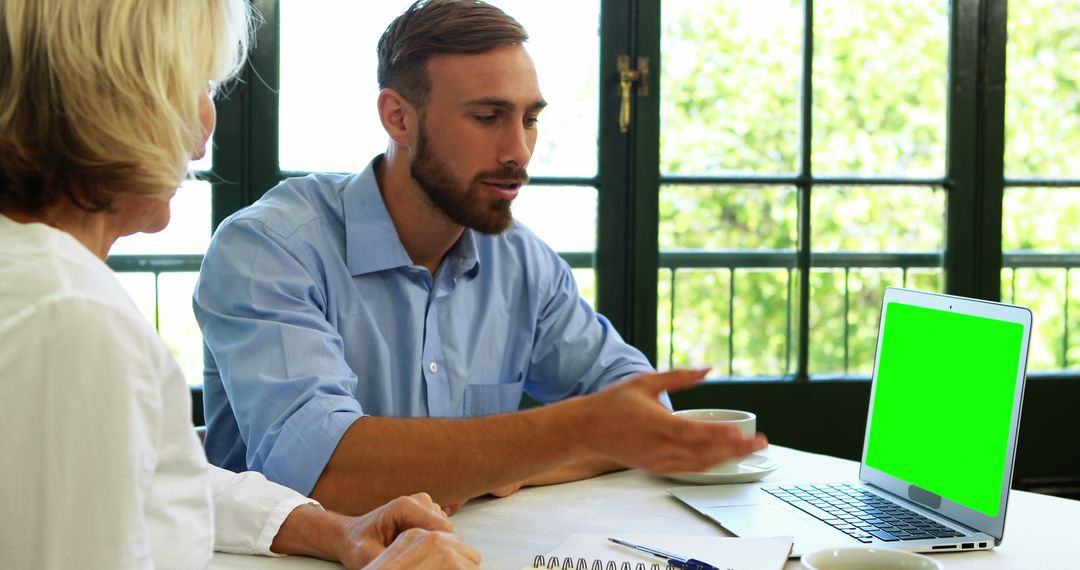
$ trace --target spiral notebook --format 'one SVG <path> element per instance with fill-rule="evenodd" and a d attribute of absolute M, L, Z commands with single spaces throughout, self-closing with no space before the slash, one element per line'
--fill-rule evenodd
<path fill-rule="evenodd" d="M 760 538 L 741 538 L 646 534 L 626 534 L 614 532 L 608 534 L 573 534 L 557 547 L 545 554 L 537 553 L 525 569 L 614 570 L 669 570 L 669 566 L 662 560 L 607 541 L 610 536 L 707 562 L 723 570 L 781 570 L 786 562 L 792 547 L 792 538 L 788 536 Z"/>

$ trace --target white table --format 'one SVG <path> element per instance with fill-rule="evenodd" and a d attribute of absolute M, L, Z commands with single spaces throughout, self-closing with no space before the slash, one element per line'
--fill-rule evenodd
<path fill-rule="evenodd" d="M 507 498 L 473 500 L 451 518 L 458 532 L 483 555 L 482 568 L 516 570 L 532 562 L 534 555 L 547 553 L 572 533 L 727 535 L 722 529 L 669 495 L 664 489 L 685 484 L 665 479 L 656 478 L 635 470 L 616 473 L 584 481 L 547 487 L 524 489 Z M 985 570 L 1004 569 L 1027 570 L 1075 570 L 1080 567 L 1080 558 L 1070 552 L 1080 541 L 1080 502 L 1023 492 L 1015 491 L 1011 492 L 1003 545 L 991 551 L 934 554 L 950 570 Z M 857 479 L 858 463 L 772 445 L 768 453 L 779 460 L 782 466 L 764 480 L 768 483 L 817 480 L 840 481 Z M 213 570 L 265 569 L 285 570 L 341 568 L 335 564 L 295 557 L 276 559 L 219 554 L 214 557 Z M 789 560 L 784 570 L 801 569 L 797 560 Z"/>

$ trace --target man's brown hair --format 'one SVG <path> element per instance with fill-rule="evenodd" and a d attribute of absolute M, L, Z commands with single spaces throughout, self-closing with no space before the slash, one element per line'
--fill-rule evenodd
<path fill-rule="evenodd" d="M 413 105 L 421 109 L 427 102 L 431 87 L 426 65 L 431 57 L 442 54 L 480 54 L 503 46 L 521 44 L 528 40 L 528 34 L 518 22 L 500 9 L 480 0 L 420 0 L 415 2 L 389 25 L 378 42 L 378 66 L 377 75 L 379 87 L 394 89 Z"/>

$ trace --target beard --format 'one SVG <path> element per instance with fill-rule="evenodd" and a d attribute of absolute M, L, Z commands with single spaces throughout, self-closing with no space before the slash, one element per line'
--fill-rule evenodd
<path fill-rule="evenodd" d="M 504 169 L 480 172 L 467 184 L 457 179 L 444 160 L 434 152 L 421 131 L 413 162 L 410 166 L 410 174 L 434 205 L 453 222 L 486 235 L 501 234 L 512 225 L 511 200 L 490 197 L 481 186 L 481 181 L 491 179 L 520 181 L 523 185 L 529 180 L 525 169 L 508 167 Z"/>

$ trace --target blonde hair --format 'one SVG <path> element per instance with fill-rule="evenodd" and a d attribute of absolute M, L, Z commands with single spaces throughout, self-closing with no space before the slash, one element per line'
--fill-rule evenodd
<path fill-rule="evenodd" d="M 0 3 L 0 206 L 31 214 L 40 213 L 65 195 L 82 208 L 94 211 L 107 209 L 118 192 L 151 195 L 169 193 L 183 181 L 189 159 L 203 137 L 198 102 L 203 90 L 233 76 L 244 62 L 250 35 L 250 11 L 244 0 L 5 0 Z"/>

